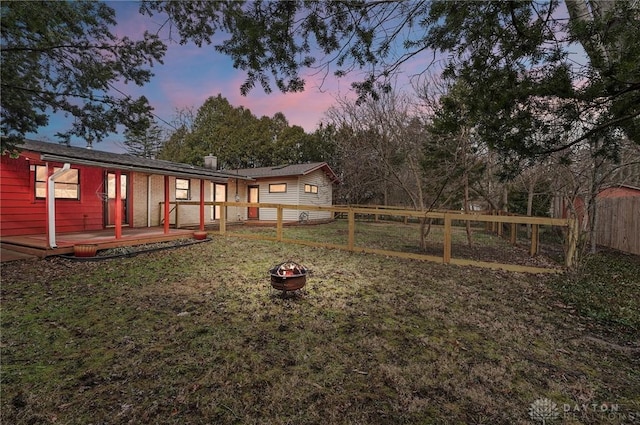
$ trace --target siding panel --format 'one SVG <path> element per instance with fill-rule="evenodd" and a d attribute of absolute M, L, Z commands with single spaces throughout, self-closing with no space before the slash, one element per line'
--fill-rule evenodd
<path fill-rule="evenodd" d="M 6 155 L 1 157 L 2 165 L 1 173 L 0 200 L 2 207 L 0 211 L 0 236 L 24 235 L 42 233 L 46 233 L 46 202 L 42 199 L 35 199 L 34 190 L 35 172 L 31 170 L 31 165 L 45 165 L 40 161 L 28 160 L 23 156 L 16 158 L 10 158 Z M 56 199 L 56 210 L 57 232 L 65 232 L 102 229 L 102 200 L 98 194 L 102 188 L 103 175 L 102 170 L 93 167 L 71 166 L 80 170 L 80 200 Z M 50 167 L 61 167 L 63 164 L 49 163 Z"/>

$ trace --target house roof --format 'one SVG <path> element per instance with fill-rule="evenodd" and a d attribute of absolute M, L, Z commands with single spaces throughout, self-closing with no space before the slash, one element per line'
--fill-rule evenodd
<path fill-rule="evenodd" d="M 246 175 L 255 179 L 262 178 L 277 177 L 300 176 L 309 174 L 317 170 L 322 170 L 333 183 L 336 183 L 340 180 L 326 162 L 317 162 L 313 163 L 295 164 L 267 167 L 249 168 L 236 170 L 233 171 L 242 175 Z"/>
<path fill-rule="evenodd" d="M 151 174 L 168 175 L 186 178 L 194 178 L 225 181 L 229 178 L 238 178 L 244 180 L 253 180 L 242 173 L 232 173 L 181 163 L 140 157 L 127 154 L 121 154 L 84 148 L 74 147 L 53 143 L 30 140 L 26 140 L 18 147 L 23 150 L 39 153 L 43 161 L 65 162 L 84 165 L 140 172 Z"/>

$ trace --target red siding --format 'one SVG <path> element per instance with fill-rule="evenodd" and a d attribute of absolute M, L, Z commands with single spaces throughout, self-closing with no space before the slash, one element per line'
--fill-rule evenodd
<path fill-rule="evenodd" d="M 35 171 L 31 170 L 30 165 L 43 165 L 36 155 L 26 153 L 16 159 L 1 155 L 0 183 L 0 236 L 36 234 L 46 232 L 46 203 L 44 199 L 35 199 L 34 187 Z M 80 200 L 56 199 L 56 232 L 66 232 L 103 229 L 103 208 L 100 194 L 103 190 L 103 170 L 98 168 L 71 165 L 79 170 L 80 188 Z M 49 163 L 50 167 L 59 167 L 63 164 Z"/>

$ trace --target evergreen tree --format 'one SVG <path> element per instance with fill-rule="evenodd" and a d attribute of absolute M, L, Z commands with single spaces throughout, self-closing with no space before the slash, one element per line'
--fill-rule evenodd
<path fill-rule="evenodd" d="M 116 82 L 143 84 L 149 81 L 153 73 L 146 67 L 161 61 L 166 49 L 157 36 L 145 33 L 143 40 L 135 41 L 125 37 L 116 37 L 110 30 L 116 23 L 114 10 L 104 3 L 89 1 L 44 1 L 40 2 L 8 1 L 0 4 L 1 18 L 1 79 L 2 152 L 20 142 L 26 133 L 34 132 L 48 124 L 50 113 L 61 111 L 74 118 L 72 128 L 58 135 L 67 143 L 72 135 L 83 138 L 90 144 L 115 131 L 120 123 L 131 130 L 148 124 L 151 108 L 146 98 L 133 99 L 122 95 L 113 87 Z"/>

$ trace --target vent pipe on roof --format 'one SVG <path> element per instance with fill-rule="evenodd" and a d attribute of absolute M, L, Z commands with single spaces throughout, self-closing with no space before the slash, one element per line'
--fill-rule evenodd
<path fill-rule="evenodd" d="M 208 168 L 213 170 L 217 170 L 217 157 L 212 154 L 211 154 L 204 157 L 204 164 L 205 168 Z"/>

